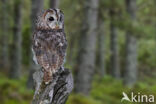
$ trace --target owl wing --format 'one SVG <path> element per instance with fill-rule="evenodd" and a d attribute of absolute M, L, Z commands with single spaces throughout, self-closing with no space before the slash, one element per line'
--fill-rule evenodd
<path fill-rule="evenodd" d="M 47 51 L 43 49 L 43 47 L 40 42 L 39 39 L 34 38 L 33 43 L 33 49 L 32 50 L 34 55 L 33 60 L 36 61 L 34 62 L 38 64 L 45 69 L 46 69 L 46 68 L 48 64 L 45 64 L 49 62 L 46 60 L 48 60 L 46 56 L 44 55 L 46 54 L 45 51 Z"/>
<path fill-rule="evenodd" d="M 42 35 L 38 33 L 34 35 L 33 40 L 33 47 L 37 60 L 38 63 L 44 68 L 48 75 L 46 76 L 51 76 L 53 72 L 54 74 L 56 70 L 60 68 L 64 61 L 66 46 L 67 48 L 67 43 L 64 33 L 48 34 L 42 34 Z"/>
<path fill-rule="evenodd" d="M 50 70 L 50 67 L 52 70 L 55 63 L 56 65 L 57 59 L 58 59 L 56 55 L 57 55 L 55 50 L 51 48 L 47 40 L 45 39 L 47 38 L 42 39 L 42 37 L 39 37 L 35 36 L 33 40 L 33 49 L 35 54 L 36 60 L 37 58 L 37 63 L 41 65 L 45 70 Z M 38 35 L 37 33 L 36 35 Z"/>
<path fill-rule="evenodd" d="M 58 33 L 57 36 L 58 40 L 57 45 L 57 53 L 59 56 L 59 66 L 63 65 L 64 63 L 65 58 L 66 54 L 67 42 L 66 37 L 64 32 L 60 32 L 62 33 Z"/>

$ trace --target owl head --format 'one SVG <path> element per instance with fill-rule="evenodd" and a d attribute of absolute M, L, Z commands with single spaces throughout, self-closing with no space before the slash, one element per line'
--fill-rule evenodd
<path fill-rule="evenodd" d="M 38 28 L 49 29 L 63 29 L 64 27 L 64 16 L 63 12 L 59 9 L 49 9 L 45 11 L 41 14 L 41 17 L 40 15 L 38 19 L 39 21 L 37 22 L 37 26 Z"/>

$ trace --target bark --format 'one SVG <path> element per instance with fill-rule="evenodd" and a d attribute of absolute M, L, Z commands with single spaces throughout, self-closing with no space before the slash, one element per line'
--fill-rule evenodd
<path fill-rule="evenodd" d="M 53 8 L 59 8 L 59 0 L 50 0 L 50 7 Z"/>
<path fill-rule="evenodd" d="M 32 5 L 31 9 L 32 7 L 31 17 L 31 21 L 32 25 L 31 23 L 32 26 L 31 31 L 32 29 L 32 34 L 33 34 L 35 28 L 35 24 L 37 16 L 42 10 L 43 8 L 43 0 L 32 0 Z M 31 57 L 30 62 L 29 75 L 27 83 L 27 87 L 31 89 L 32 89 L 34 84 L 32 83 L 34 83 L 33 80 L 33 73 L 36 72 L 34 71 L 38 69 L 38 68 L 33 61 L 33 57 L 32 59 L 33 56 L 31 48 L 30 47 Z M 29 37 L 32 39 L 32 35 Z"/>
<path fill-rule="evenodd" d="M 124 81 L 125 85 L 130 86 L 128 87 L 132 87 L 135 83 L 137 79 L 137 41 L 136 39 L 130 31 L 127 31 L 126 38 L 126 63 L 124 77 Z M 127 10 L 127 11 L 129 14 L 132 21 L 133 22 L 135 22 L 136 18 L 136 0 L 126 0 Z"/>
<path fill-rule="evenodd" d="M 71 72 L 70 73 L 68 69 L 61 70 L 63 69 L 58 69 L 60 70 L 56 73 L 54 75 L 53 79 L 51 83 L 46 85 L 42 82 L 43 80 L 43 72 L 41 70 L 34 73 L 33 77 L 35 81 L 36 85 L 36 87 L 34 97 L 32 103 L 33 104 L 65 104 L 66 101 L 73 88 L 73 78 Z"/>
<path fill-rule="evenodd" d="M 8 15 L 7 4 L 7 0 L 3 0 L 1 1 L 2 3 L 2 11 L 1 9 L 2 13 L 1 11 L 2 15 L 2 25 L 1 23 L 2 27 L 1 25 L 2 39 L 3 37 L 2 42 L 2 46 L 1 61 L 0 63 L 1 65 L 0 64 L 1 68 L 8 68 L 9 62 L 8 46 Z"/>
<path fill-rule="evenodd" d="M 105 67 L 105 35 L 103 29 L 105 29 L 103 21 L 100 17 L 98 23 L 98 40 L 97 45 L 98 43 L 98 58 L 97 56 L 98 60 L 97 59 L 98 63 L 97 65 L 99 66 L 97 66 L 99 70 L 100 76 L 103 77 L 104 76 L 106 72 Z"/>
<path fill-rule="evenodd" d="M 80 43 L 79 41 L 80 47 L 80 52 L 78 54 L 78 61 L 77 65 L 78 65 L 76 74 L 75 79 L 76 77 L 75 88 L 75 92 L 80 93 L 87 95 L 89 94 L 91 88 L 92 80 L 94 74 L 95 62 L 96 45 L 97 25 L 97 18 L 98 12 L 99 0 L 85 0 L 84 3 L 84 8 L 85 10 L 84 17 L 85 15 L 84 20 L 85 18 L 84 22 L 83 33 L 81 36 Z"/>
<path fill-rule="evenodd" d="M 110 49 L 111 53 L 111 64 L 110 62 L 111 68 L 111 75 L 116 78 L 119 78 L 120 76 L 120 69 L 119 56 L 118 41 L 118 35 L 116 26 L 114 24 L 115 20 L 114 22 L 115 16 L 115 12 L 112 8 L 110 11 L 111 24 L 110 22 L 110 45 L 111 51 Z"/>
<path fill-rule="evenodd" d="M 15 24 L 14 22 L 15 26 L 14 24 L 13 37 L 12 51 L 11 64 L 10 73 L 10 77 L 13 78 L 18 79 L 20 77 L 21 67 L 21 57 L 22 59 L 21 55 L 22 57 L 21 53 L 21 49 L 22 33 L 21 29 L 22 23 L 22 8 L 21 10 L 22 4 L 22 0 L 18 0 L 15 2 L 14 11 L 14 20 Z"/>

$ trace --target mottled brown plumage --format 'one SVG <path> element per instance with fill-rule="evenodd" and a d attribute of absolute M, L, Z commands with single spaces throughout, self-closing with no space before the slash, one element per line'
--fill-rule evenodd
<path fill-rule="evenodd" d="M 59 69 L 63 66 L 64 60 L 66 54 L 66 50 L 67 44 L 66 37 L 64 31 L 64 17 L 62 12 L 58 9 L 48 9 L 42 14 L 38 18 L 36 29 L 33 36 L 33 44 L 34 58 L 37 62 L 44 70 L 44 81 L 45 83 L 49 83 L 52 79 L 52 75 Z"/>

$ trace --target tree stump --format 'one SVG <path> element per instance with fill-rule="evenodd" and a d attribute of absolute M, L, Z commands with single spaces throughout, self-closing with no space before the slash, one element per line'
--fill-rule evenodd
<path fill-rule="evenodd" d="M 43 71 L 41 70 L 38 71 L 33 74 L 33 78 L 35 83 L 35 91 L 33 99 L 32 104 L 65 104 L 66 100 L 67 100 L 68 96 L 71 92 L 73 88 L 73 78 L 71 73 L 68 69 L 64 69 L 60 68 L 53 76 L 53 77 L 52 81 L 48 84 L 43 83 Z"/>

